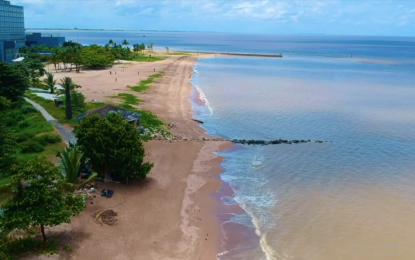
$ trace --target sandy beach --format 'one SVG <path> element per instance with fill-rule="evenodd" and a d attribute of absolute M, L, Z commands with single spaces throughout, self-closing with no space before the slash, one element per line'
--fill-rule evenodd
<path fill-rule="evenodd" d="M 73 218 L 72 223 L 47 229 L 48 236 L 62 239 L 63 245 L 67 245 L 73 250 L 63 251 L 47 259 L 112 259 L 117 260 L 140 259 L 146 260 L 153 259 L 161 260 L 190 259 L 208 260 L 216 259 L 220 244 L 220 230 L 217 222 L 212 213 L 215 203 L 211 196 L 220 186 L 220 180 L 212 175 L 221 173 L 220 164 L 223 158 L 214 154 L 215 151 L 225 150 L 233 145 L 228 141 L 163 141 L 153 140 L 145 143 L 146 159 L 154 163 L 154 167 L 146 180 L 133 182 L 128 185 L 109 183 L 98 183 L 99 189 L 107 188 L 115 190 L 115 195 L 109 199 L 97 195 L 93 203 L 87 202 L 87 207 L 80 215 Z M 129 93 L 137 95 L 143 102 L 138 107 L 152 112 L 175 125 L 171 130 L 175 135 L 190 138 L 208 137 L 198 123 L 192 120 L 193 112 L 189 101 L 192 86 L 189 80 L 192 76 L 194 63 L 202 56 L 170 56 L 165 60 L 152 63 L 137 62 L 118 64 L 107 70 L 72 72 L 57 72 L 54 77 L 58 79 L 68 75 L 81 87 L 80 91 L 85 94 L 87 100 L 118 102 L 109 96 L 121 93 Z M 125 86 L 135 84 L 151 75 L 159 72 L 163 72 L 163 77 L 156 79 L 151 88 L 143 93 L 136 93 Z M 114 226 L 101 225 L 95 222 L 95 215 L 101 211 L 110 208 L 117 212 L 118 223 Z M 40 257 L 31 259 L 46 259 L 44 255 Z M 52 64 L 47 70 L 54 71 Z"/>

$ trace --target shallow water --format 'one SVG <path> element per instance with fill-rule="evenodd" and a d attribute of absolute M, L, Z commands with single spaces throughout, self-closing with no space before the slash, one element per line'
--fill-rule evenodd
<path fill-rule="evenodd" d="M 236 139 L 304 139 L 333 141 L 332 143 L 261 146 L 238 146 L 242 149 L 222 153 L 226 158 L 223 166 L 227 171 L 220 176 L 235 190 L 235 198 L 223 197 L 225 204 L 239 203 L 248 214 L 236 215 L 223 226 L 225 233 L 233 231 L 237 225 L 254 229 L 258 237 L 249 245 L 242 243 L 223 246 L 228 252 L 219 255 L 218 259 L 366 259 L 370 256 L 394 259 L 415 257 L 414 219 L 415 211 L 412 201 L 415 196 L 415 134 L 415 85 L 414 66 L 397 59 L 393 64 L 362 62 L 350 59 L 338 59 L 323 57 L 301 57 L 278 59 L 220 57 L 202 59 L 194 66 L 197 71 L 192 81 L 208 102 L 208 106 L 194 106 L 208 133 Z M 367 248 L 376 244 L 378 248 Z"/>

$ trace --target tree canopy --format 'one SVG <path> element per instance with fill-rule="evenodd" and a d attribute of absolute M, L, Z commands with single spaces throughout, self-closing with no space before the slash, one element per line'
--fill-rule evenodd
<path fill-rule="evenodd" d="M 13 169 L 15 173 L 12 177 L 12 183 L 13 197 L 6 202 L 1 208 L 4 212 L 0 217 L 0 230 L 22 229 L 26 229 L 31 226 L 41 226 L 42 235 L 45 241 L 46 237 L 44 230 L 44 226 L 55 226 L 64 223 L 69 223 L 71 217 L 80 213 L 84 207 L 82 196 L 76 196 L 71 193 L 66 193 L 61 189 L 60 169 L 52 164 L 46 157 L 40 157 L 29 160 L 23 164 L 16 165 Z"/>
<path fill-rule="evenodd" d="M 80 53 L 80 57 L 82 65 L 83 65 L 90 68 L 101 68 L 105 67 L 112 66 L 115 59 L 114 55 L 111 52 L 111 51 L 101 46 L 97 45 L 90 45 L 92 46 L 83 47 Z"/>
<path fill-rule="evenodd" d="M 86 157 L 89 158 L 93 169 L 99 173 L 105 175 L 113 172 L 122 178 L 122 181 L 127 182 L 129 178 L 133 178 L 144 179 L 151 169 L 153 165 L 150 163 L 143 163 L 143 159 L 145 155 L 145 151 L 136 127 L 127 122 L 119 113 L 108 113 L 104 119 L 95 114 L 83 118 L 76 128 L 76 135 L 78 139 L 78 143 L 84 152 Z"/>
<path fill-rule="evenodd" d="M 9 170 L 16 160 L 17 150 L 17 144 L 16 140 L 15 135 L 12 130 L 8 129 L 4 125 L 0 125 L 0 177 L 3 176 L 9 175 Z"/>
<path fill-rule="evenodd" d="M 17 101 L 22 98 L 25 92 L 29 86 L 29 77 L 28 72 L 23 64 L 14 64 L 12 65 L 5 63 L 0 62 L 0 95 L 12 101 L 13 102 Z"/>
<path fill-rule="evenodd" d="M 21 64 L 23 64 L 29 76 L 30 81 L 34 84 L 38 83 L 39 82 L 39 78 L 45 74 L 44 64 L 43 64 L 39 58 L 27 58 L 23 60 Z"/>

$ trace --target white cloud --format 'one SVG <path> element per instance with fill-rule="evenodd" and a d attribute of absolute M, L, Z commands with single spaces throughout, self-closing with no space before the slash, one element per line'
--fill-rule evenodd
<path fill-rule="evenodd" d="M 187 0 L 37 0 L 12 0 L 13 4 L 23 5 L 25 7 L 26 23 L 28 27 L 51 27 L 55 26 L 72 28 L 77 20 L 77 27 L 141 29 L 133 26 L 144 25 L 148 28 L 164 24 L 193 27 L 203 27 L 204 23 L 212 27 L 206 30 L 220 31 L 229 24 L 234 24 L 240 28 L 244 28 L 243 24 L 249 24 L 251 28 L 256 24 L 258 28 L 264 24 L 277 26 L 285 22 L 284 27 L 292 26 L 298 28 L 320 27 L 324 24 L 333 28 L 337 25 L 347 25 L 354 26 L 358 29 L 363 26 L 369 27 L 389 26 L 391 31 L 393 27 L 400 28 L 415 28 L 415 1 L 395 0 L 391 1 L 383 0 L 283 0 Z M 148 23 L 139 19 L 151 19 L 152 23 Z M 88 18 L 81 27 L 83 18 Z M 163 29 L 161 26 L 153 29 Z M 139 21 L 134 24 L 130 21 Z"/>

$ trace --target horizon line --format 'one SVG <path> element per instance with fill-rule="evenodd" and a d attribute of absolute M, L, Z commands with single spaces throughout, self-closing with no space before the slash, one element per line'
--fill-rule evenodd
<path fill-rule="evenodd" d="M 219 33 L 242 34 L 258 34 L 281 35 L 299 35 L 322 36 L 346 36 L 381 37 L 394 37 L 411 38 L 415 38 L 415 35 L 409 36 L 411 35 L 379 35 L 357 34 L 338 34 L 316 33 L 267 33 L 245 32 L 231 32 L 209 31 L 196 31 L 188 30 L 190 31 L 182 30 L 166 30 L 144 29 L 96 29 L 78 28 L 25 28 L 25 30 L 54 30 L 77 31 L 119 31 L 142 32 L 173 32 L 196 33 Z"/>

